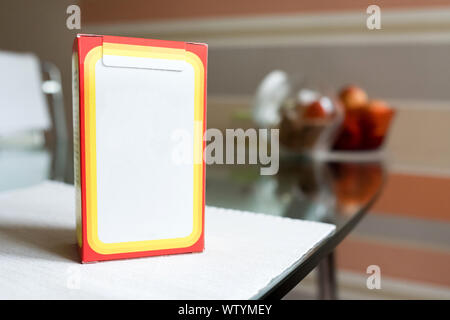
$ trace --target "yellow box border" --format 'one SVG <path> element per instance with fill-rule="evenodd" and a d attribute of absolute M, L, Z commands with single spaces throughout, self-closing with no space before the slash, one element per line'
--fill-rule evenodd
<path fill-rule="evenodd" d="M 202 234 L 203 226 L 203 163 L 194 160 L 193 168 L 194 172 L 194 183 L 193 230 L 188 237 L 179 238 L 111 243 L 103 243 L 98 236 L 97 206 L 96 143 L 96 114 L 95 81 L 95 67 L 98 61 L 102 58 L 103 54 L 114 55 L 176 60 L 181 60 L 191 64 L 194 69 L 195 79 L 194 112 L 194 122 L 203 128 L 204 119 L 204 69 L 203 64 L 198 56 L 191 52 L 178 49 L 110 43 L 106 43 L 93 48 L 87 53 L 84 63 L 85 94 L 84 98 L 85 110 L 85 149 L 86 155 L 85 159 L 86 185 L 86 224 L 88 245 L 96 252 L 102 254 L 114 254 L 145 251 L 150 251 L 188 247 L 196 243 Z M 194 130 L 194 158 L 198 158 L 197 152 L 203 152 L 203 130 Z"/>

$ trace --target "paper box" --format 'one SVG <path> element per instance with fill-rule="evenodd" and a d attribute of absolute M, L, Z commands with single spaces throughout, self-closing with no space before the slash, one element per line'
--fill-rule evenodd
<path fill-rule="evenodd" d="M 205 170 L 203 158 L 206 105 L 207 44 L 93 35 L 78 35 L 74 42 L 73 55 L 74 164 L 76 193 L 77 235 L 82 262 L 86 262 L 203 251 L 204 246 L 204 220 Z"/>

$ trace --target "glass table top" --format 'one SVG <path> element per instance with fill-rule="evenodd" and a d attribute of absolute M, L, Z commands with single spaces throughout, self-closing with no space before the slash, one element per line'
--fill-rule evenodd
<path fill-rule="evenodd" d="M 304 158 L 300 158 L 294 161 L 281 162 L 278 174 L 271 176 L 265 176 L 259 175 L 259 168 L 255 166 L 208 166 L 206 170 L 206 205 L 215 206 L 299 219 L 330 223 L 340 226 L 345 224 L 351 218 L 369 207 L 380 191 L 385 177 L 385 170 L 383 162 L 337 162 L 315 161 Z"/>
<path fill-rule="evenodd" d="M 272 176 L 261 175 L 258 165 L 208 165 L 206 169 L 206 205 L 248 211 L 264 214 L 336 224 L 335 232 L 266 287 L 254 298 L 281 297 L 304 277 L 353 230 L 366 211 L 373 203 L 382 189 L 385 178 L 385 167 L 383 161 L 315 161 L 308 158 L 300 157 L 281 158 L 279 172 Z M 30 186 L 44 180 L 56 180 L 73 183 L 73 162 L 70 146 L 61 146 L 56 149 L 24 149 L 0 150 L 0 191 Z"/>

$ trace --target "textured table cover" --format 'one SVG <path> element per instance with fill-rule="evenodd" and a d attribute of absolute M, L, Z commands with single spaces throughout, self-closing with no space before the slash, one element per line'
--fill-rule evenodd
<path fill-rule="evenodd" d="M 206 248 L 203 253 L 187 254 L 85 264 L 80 264 L 75 239 L 74 188 L 69 185 L 53 182 L 46 182 L 30 188 L 0 193 L 0 299 L 197 299 L 248 299 L 254 297 L 273 280 L 334 231 L 335 226 L 326 224 L 210 207 L 206 208 L 205 244 Z"/>

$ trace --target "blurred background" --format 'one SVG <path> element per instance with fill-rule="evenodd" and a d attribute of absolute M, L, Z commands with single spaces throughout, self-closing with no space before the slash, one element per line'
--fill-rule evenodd
<path fill-rule="evenodd" d="M 338 180 L 343 171 L 346 177 L 356 176 L 358 187 L 350 201 L 363 202 L 377 193 L 374 189 L 381 188 L 381 193 L 367 215 L 336 251 L 339 298 L 373 299 L 450 298 L 450 66 L 448 59 L 450 48 L 450 1 L 438 0 L 362 1 L 247 0 L 210 1 L 204 0 L 174 1 L 114 0 L 42 1 L 6 0 L 0 2 L 0 51 L 32 53 L 44 67 L 43 81 L 48 80 L 45 97 L 52 126 L 41 124 L 44 137 L 9 138 L 0 135 L 2 144 L 45 145 L 48 150 L 58 150 L 57 160 L 47 151 L 35 150 L 24 158 L 18 153 L 0 147 L 1 189 L 20 187 L 51 177 L 68 182 L 73 181 L 72 150 L 72 126 L 71 63 L 72 44 L 76 33 L 93 33 L 209 43 L 208 82 L 208 128 L 253 128 L 252 109 L 257 89 L 264 77 L 273 70 L 282 70 L 291 78 L 302 78 L 301 85 L 335 97 L 344 86 L 351 84 L 363 88 L 370 98 L 381 99 L 396 112 L 385 141 L 382 170 L 372 166 L 361 175 L 361 168 L 347 165 L 337 171 L 331 168 L 339 187 L 333 191 L 337 200 L 346 202 L 345 187 L 350 178 Z M 316 298 L 315 271 L 285 298 Z M 380 265 L 383 279 L 381 290 L 368 290 L 366 286 L 366 267 L 373 264 Z M 381 30 L 371 30 L 366 27 L 367 7 L 376 3 L 381 9 Z M 70 30 L 66 27 L 67 7 L 73 4 L 81 7 L 81 30 Z M 223 199 L 216 199 L 216 194 L 232 193 L 233 187 L 222 184 L 219 191 L 211 193 L 210 203 L 220 204 Z M 219 184 L 221 171 L 217 170 L 206 176 L 213 191 Z M 263 189 L 254 192 L 267 192 L 270 184 L 263 184 Z M 9 120 L 3 118 L 0 122 L 4 127 Z M 272 205 L 276 206 L 283 200 L 277 199 Z M 299 173 L 300 180 L 308 174 Z M 260 206 L 270 210 L 268 203 Z"/>

